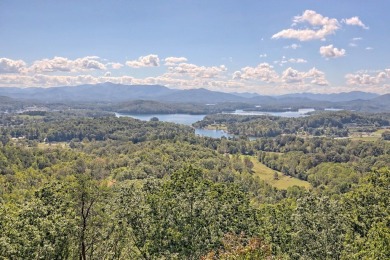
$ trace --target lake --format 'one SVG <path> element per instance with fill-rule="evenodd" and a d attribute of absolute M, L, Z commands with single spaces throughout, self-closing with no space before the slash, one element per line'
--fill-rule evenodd
<path fill-rule="evenodd" d="M 181 114 L 146 114 L 148 115 L 142 114 L 124 114 L 116 113 L 114 114 L 118 117 L 130 117 L 144 121 L 149 121 L 152 117 L 156 117 L 160 120 L 159 121 L 176 123 L 190 126 L 194 123 L 198 121 L 201 121 L 205 116 L 206 115 L 201 115 Z"/>
<path fill-rule="evenodd" d="M 201 115 L 179 114 L 150 114 L 146 115 L 136 114 L 128 114 L 114 113 L 118 117 L 130 117 L 144 121 L 149 121 L 153 117 L 158 117 L 159 121 L 176 123 L 190 126 L 194 123 L 203 119 L 206 115 Z M 195 134 L 201 136 L 216 138 L 220 138 L 224 136 L 227 137 L 234 137 L 223 130 L 211 130 L 207 129 L 195 128 Z"/>
<path fill-rule="evenodd" d="M 243 115 L 268 115 L 284 117 L 302 117 L 307 115 L 307 113 L 316 111 L 312 108 L 308 108 L 306 109 L 300 109 L 297 111 L 292 111 L 278 112 L 274 112 L 254 111 L 249 111 L 237 110 L 234 112 L 230 113 L 226 113 L 226 114 Z"/>
<path fill-rule="evenodd" d="M 153 117 L 158 117 L 159 121 L 176 123 L 190 126 L 194 123 L 203 119 L 206 115 L 177 114 L 147 114 L 149 115 L 141 114 L 127 114 L 115 113 L 116 117 L 130 117 L 144 121 L 149 121 Z M 249 111 L 237 110 L 231 113 L 227 113 L 225 114 L 246 115 L 269 115 L 285 117 L 301 117 L 306 115 L 307 113 L 315 111 L 314 109 L 300 109 L 297 111 L 275 112 Z M 227 137 L 233 137 L 234 135 L 229 134 L 223 130 L 211 130 L 207 129 L 195 128 L 195 134 L 201 136 L 216 138 Z"/>

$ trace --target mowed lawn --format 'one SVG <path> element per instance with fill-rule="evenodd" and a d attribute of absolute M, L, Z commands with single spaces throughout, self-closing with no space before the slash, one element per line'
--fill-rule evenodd
<path fill-rule="evenodd" d="M 253 172 L 254 176 L 258 176 L 261 180 L 263 180 L 278 189 L 286 189 L 289 187 L 296 186 L 300 186 L 304 187 L 308 189 L 312 187 L 310 183 L 293 177 L 287 176 L 286 176 L 282 173 L 271 169 L 260 162 L 255 157 L 251 157 L 251 161 L 252 161 L 254 165 L 253 169 L 254 173 Z M 274 173 L 277 172 L 278 174 L 278 180 L 274 180 Z"/>

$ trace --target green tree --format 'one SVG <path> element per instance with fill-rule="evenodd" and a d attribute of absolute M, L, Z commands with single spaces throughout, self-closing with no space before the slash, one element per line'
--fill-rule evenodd
<path fill-rule="evenodd" d="M 247 196 L 235 186 L 219 183 L 214 183 L 208 180 L 204 179 L 201 171 L 190 166 L 184 169 L 174 173 L 171 178 L 160 183 L 156 182 L 146 182 L 141 190 L 137 190 L 135 186 L 122 190 L 121 203 L 122 217 L 129 225 L 133 242 L 141 258 L 148 259 L 164 256 L 169 258 L 190 259 L 196 259 L 208 252 L 220 246 L 223 235 L 230 232 L 238 234 L 242 232 L 250 234 L 251 226 L 255 219 L 253 212 L 250 208 Z"/>
<path fill-rule="evenodd" d="M 390 230 L 389 226 L 390 210 L 390 191 L 389 187 L 390 179 L 390 171 L 387 167 L 370 173 L 359 185 L 356 189 L 346 194 L 343 200 L 343 207 L 346 211 L 349 228 L 345 243 L 345 249 L 343 255 L 344 259 L 390 259 L 390 238 L 388 234 Z"/>
<path fill-rule="evenodd" d="M 340 259 L 343 248 L 344 235 L 346 231 L 345 222 L 343 218 L 342 209 L 338 201 L 330 199 L 329 197 L 317 197 L 310 195 L 297 200 L 297 210 L 296 211 L 293 217 L 294 221 L 293 222 L 292 244 L 290 256 L 294 259 Z"/>
<path fill-rule="evenodd" d="M 69 194 L 65 192 L 67 185 L 59 183 L 49 184 L 35 192 L 34 197 L 23 205 L 16 209 L 9 205 L 2 205 L 2 211 L 6 213 L 6 219 L 2 220 L 2 227 L 0 249 L 0 256 L 11 259 L 15 258 L 20 259 L 65 259 L 71 257 L 72 253 L 72 244 L 74 240 L 73 228 L 75 224 L 75 216 L 72 211 Z"/>

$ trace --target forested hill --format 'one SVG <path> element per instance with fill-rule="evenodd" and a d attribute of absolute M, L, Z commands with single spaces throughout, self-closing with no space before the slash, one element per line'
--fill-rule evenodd
<path fill-rule="evenodd" d="M 0 113 L 0 258 L 5 259 L 332 259 L 390 259 L 390 253 L 390 192 L 390 151 L 388 114 L 361 114 L 346 112 L 323 113 L 300 119 L 284 119 L 223 115 L 207 117 L 203 123 L 219 123 L 244 135 L 249 131 L 257 131 L 260 137 L 252 141 L 244 136 L 218 139 L 196 136 L 192 127 L 157 121 L 142 121 L 130 118 L 118 118 L 110 114 L 85 110 L 67 109 L 63 111 L 35 111 L 23 113 Z M 356 132 L 359 136 L 339 139 L 332 137 L 332 128 Z M 285 132 L 273 131 L 271 137 L 263 129 L 279 127 Z M 309 135 L 312 129 L 325 132 L 319 136 Z M 307 134 L 303 135 L 295 130 L 300 124 Z"/>

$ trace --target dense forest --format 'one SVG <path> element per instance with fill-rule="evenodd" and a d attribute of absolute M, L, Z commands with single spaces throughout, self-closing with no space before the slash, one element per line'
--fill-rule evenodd
<path fill-rule="evenodd" d="M 266 116 L 241 116 L 221 114 L 209 115 L 203 121 L 195 123 L 197 127 L 223 127 L 237 137 L 216 139 L 197 136 L 192 127 L 157 121 L 142 121 L 130 118 L 117 118 L 112 113 L 99 110 L 87 110 L 80 108 L 55 111 L 36 111 L 0 114 L 0 258 L 7 259 L 390 259 L 390 169 L 389 114 L 364 114 L 352 112 L 325 112 L 300 118 L 285 118 Z"/>

